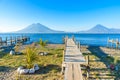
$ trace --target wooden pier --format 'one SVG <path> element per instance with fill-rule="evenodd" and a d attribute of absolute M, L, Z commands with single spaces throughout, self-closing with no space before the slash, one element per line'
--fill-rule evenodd
<path fill-rule="evenodd" d="M 30 41 L 30 37 L 24 36 L 19 36 L 15 37 L 14 35 L 14 37 L 10 36 L 11 37 L 7 37 L 3 40 L 2 36 L 1 38 L 0 36 L 0 47 L 5 46 L 11 46 L 16 44 L 17 43 L 23 43 L 29 41 Z"/>
<path fill-rule="evenodd" d="M 108 38 L 107 45 L 107 47 L 115 48 L 114 47 L 113 45 L 115 45 L 116 49 L 118 49 L 120 45 L 120 43 L 118 39 L 115 40 L 113 39 Z"/>
<path fill-rule="evenodd" d="M 64 73 L 64 80 L 83 80 L 82 75 L 81 68 L 80 64 L 85 64 L 86 62 L 81 52 L 80 51 L 80 43 L 77 44 L 79 45 L 76 45 L 74 40 L 76 40 L 74 38 L 70 38 L 66 37 L 65 40 L 65 46 L 66 48 L 63 55 L 63 60 L 62 69 L 62 73 Z"/>

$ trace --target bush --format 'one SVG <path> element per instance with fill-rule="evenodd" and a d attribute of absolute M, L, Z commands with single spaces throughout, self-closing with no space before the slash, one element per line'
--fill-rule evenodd
<path fill-rule="evenodd" d="M 37 58 L 37 50 L 34 46 L 30 46 L 26 48 L 25 51 L 26 62 L 27 64 L 27 68 L 32 68 L 33 67 L 33 63 Z"/>
<path fill-rule="evenodd" d="M 43 41 L 40 37 L 40 44 L 43 48 L 44 47 L 46 46 L 48 41 L 46 40 L 47 41 Z"/>

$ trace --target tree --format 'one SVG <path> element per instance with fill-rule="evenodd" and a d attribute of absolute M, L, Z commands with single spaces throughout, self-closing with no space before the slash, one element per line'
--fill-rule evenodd
<path fill-rule="evenodd" d="M 40 44 L 43 48 L 44 47 L 46 46 L 48 41 L 47 40 L 43 41 L 40 37 Z"/>
<path fill-rule="evenodd" d="M 25 58 L 26 57 L 27 68 L 32 68 L 33 67 L 33 63 L 37 58 L 37 48 L 33 47 L 34 46 L 30 46 L 26 48 L 25 51 L 25 56 L 26 54 Z"/>

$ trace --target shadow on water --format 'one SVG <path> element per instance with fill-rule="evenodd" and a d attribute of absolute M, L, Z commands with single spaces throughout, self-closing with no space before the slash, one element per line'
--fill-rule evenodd
<path fill-rule="evenodd" d="M 114 58 L 109 56 L 109 55 L 104 52 L 106 51 L 104 51 L 98 46 L 89 46 L 87 49 L 94 55 L 98 57 L 102 63 L 103 62 L 108 68 L 108 65 L 110 65 L 110 63 L 114 61 Z M 118 77 L 118 75 L 114 75 L 115 77 L 115 79 L 113 80 L 117 80 L 120 79 L 120 76 L 119 78 L 120 74 Z M 107 58 L 111 58 L 111 61 L 108 61 Z M 103 71 L 109 70 L 107 69 L 103 69 Z M 100 70 L 98 69 L 97 71 L 101 71 L 101 68 Z M 108 75 L 107 73 L 106 75 Z M 94 69 L 93 68 L 93 70 L 94 70 Z M 96 70 L 96 69 L 95 68 L 95 70 Z"/>

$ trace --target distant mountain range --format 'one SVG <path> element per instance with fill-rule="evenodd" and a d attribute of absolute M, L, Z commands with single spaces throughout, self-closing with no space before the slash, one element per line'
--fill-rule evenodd
<path fill-rule="evenodd" d="M 21 30 L 15 32 L 18 33 L 64 33 L 64 31 L 61 31 L 53 30 L 39 23 L 35 23 L 31 25 L 30 25 L 27 27 Z M 99 24 L 90 29 L 85 31 L 79 31 L 76 33 L 120 33 L 120 29 L 116 29 L 112 28 L 111 29 Z M 68 33 L 69 33 L 69 32 L 68 31 Z"/>
<path fill-rule="evenodd" d="M 61 31 L 53 30 L 39 23 L 35 23 L 31 25 L 30 25 L 27 27 L 21 30 L 15 32 L 20 33 L 62 33 L 64 31 Z"/>
<path fill-rule="evenodd" d="M 120 29 L 108 28 L 100 24 L 97 25 L 90 29 L 85 31 L 78 31 L 78 33 L 120 33 Z"/>

